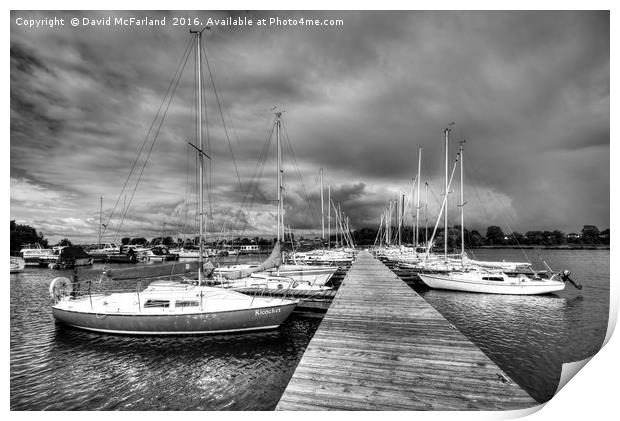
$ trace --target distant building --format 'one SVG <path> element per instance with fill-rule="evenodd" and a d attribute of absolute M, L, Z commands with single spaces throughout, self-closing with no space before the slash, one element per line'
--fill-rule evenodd
<path fill-rule="evenodd" d="M 565 236 L 569 239 L 577 239 L 582 237 L 582 234 L 578 233 L 570 233 Z"/>

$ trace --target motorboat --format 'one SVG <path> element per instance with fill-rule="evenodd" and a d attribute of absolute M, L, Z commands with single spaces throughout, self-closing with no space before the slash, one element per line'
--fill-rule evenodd
<path fill-rule="evenodd" d="M 46 256 L 52 252 L 52 249 L 44 248 L 39 244 L 38 243 L 34 244 L 27 244 L 20 250 L 20 254 L 24 260 L 25 265 L 39 265 L 41 262 L 41 257 Z"/>
<path fill-rule="evenodd" d="M 167 247 L 163 245 L 157 245 L 146 251 L 144 255 L 147 261 L 153 261 L 158 262 L 175 260 L 179 260 L 179 254 L 171 253 Z"/>
<path fill-rule="evenodd" d="M 39 260 L 40 264 L 46 264 L 49 268 L 56 269 L 64 269 L 85 266 L 91 266 L 94 262 L 94 258 L 80 247 L 78 246 L 55 246 L 49 254 L 41 257 Z"/>
<path fill-rule="evenodd" d="M 91 256 L 97 260 L 104 260 L 110 255 L 115 255 L 120 254 L 120 250 L 121 248 L 118 244 L 114 243 L 103 243 L 105 244 L 100 244 L 95 248 L 88 251 Z"/>
<path fill-rule="evenodd" d="M 21 272 L 24 268 L 25 266 L 25 262 L 23 258 L 21 257 L 17 257 L 11 256 L 10 259 L 10 273 L 17 273 Z"/>

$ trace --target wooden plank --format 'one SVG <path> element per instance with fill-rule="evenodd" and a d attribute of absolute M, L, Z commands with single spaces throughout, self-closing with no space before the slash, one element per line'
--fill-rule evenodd
<path fill-rule="evenodd" d="M 322 322 L 308 346 L 277 406 L 277 410 L 497 410 L 524 408 L 538 404 L 512 380 L 492 361 L 438 312 L 383 264 L 366 252 L 361 252 L 342 282 Z"/>
<path fill-rule="evenodd" d="M 454 405 L 471 405 L 473 400 L 478 405 L 484 404 L 487 409 L 498 409 L 507 402 L 518 405 L 520 401 L 515 401 L 509 393 L 498 394 L 490 393 L 484 389 L 447 384 L 441 388 L 441 394 L 437 393 L 435 384 L 428 384 L 423 387 L 414 384 L 413 387 L 402 381 L 381 382 L 377 383 L 374 379 L 363 379 L 347 377 L 311 376 L 300 375 L 296 380 L 296 384 L 291 383 L 292 387 L 303 392 L 303 388 L 318 390 L 326 394 L 332 391 L 337 391 L 343 394 L 350 393 L 354 396 L 359 395 L 392 399 L 397 398 L 400 404 L 404 401 L 415 399 L 435 407 L 450 403 L 450 408 Z M 384 404 L 392 404 L 388 399 Z"/>

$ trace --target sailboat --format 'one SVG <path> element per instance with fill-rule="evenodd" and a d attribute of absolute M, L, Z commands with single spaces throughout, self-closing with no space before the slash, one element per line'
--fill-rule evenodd
<path fill-rule="evenodd" d="M 203 217 L 200 222 L 198 279 L 183 283 L 163 281 L 153 282 L 145 289 L 140 291 L 103 293 L 81 293 L 75 274 L 73 281 L 63 277 L 56 278 L 51 282 L 49 290 L 54 300 L 52 311 L 56 321 L 82 329 L 114 334 L 155 335 L 201 334 L 250 331 L 277 328 L 292 312 L 300 300 L 281 298 L 268 298 L 245 295 L 231 290 L 205 286 L 203 276 Z M 190 30 L 195 45 L 196 85 L 198 92 L 196 96 L 197 118 L 197 151 L 199 166 L 199 192 L 200 214 L 204 215 L 203 188 L 204 155 L 202 137 L 202 117 L 201 42 L 202 30 Z"/>
<path fill-rule="evenodd" d="M 280 242 L 277 241 L 269 257 L 259 265 L 238 265 L 216 268 L 213 276 L 217 284 L 227 288 L 252 288 L 308 290 L 322 291 L 332 289 L 324 285 L 333 272 L 327 272 L 321 267 L 314 268 L 301 265 L 302 269 L 297 270 L 295 265 L 282 265 L 282 254 Z"/>
<path fill-rule="evenodd" d="M 339 267 L 332 266 L 316 266 L 293 264 L 282 264 L 282 258 L 281 243 L 284 236 L 284 218 L 282 174 L 281 131 L 281 124 L 282 111 L 275 111 L 274 128 L 276 134 L 277 164 L 277 183 L 278 187 L 277 202 L 277 232 L 276 243 L 269 258 L 260 265 L 235 265 L 215 269 L 213 275 L 218 282 L 222 283 L 222 278 L 226 279 L 225 285 L 230 285 L 232 280 L 237 282 L 231 285 L 241 285 L 256 284 L 258 279 L 262 279 L 267 287 L 272 285 L 281 290 L 283 282 L 290 288 L 322 287 L 326 284 Z"/>
<path fill-rule="evenodd" d="M 399 194 L 398 201 L 390 200 L 389 205 L 386 210 L 381 216 L 380 224 L 372 251 L 381 261 L 392 262 L 400 264 L 403 262 L 419 262 L 419 251 L 422 247 L 420 243 L 419 232 L 420 195 L 422 152 L 421 146 L 418 151 L 418 161 L 417 174 L 412 180 L 412 184 L 409 198 L 405 203 L 405 194 Z M 415 210 L 413 217 L 413 221 L 412 244 L 408 246 L 402 244 L 402 230 L 404 226 L 405 217 L 408 206 Z M 393 204 L 396 204 L 397 224 L 397 245 L 392 245 L 391 230 L 392 214 L 394 209 Z M 428 239 L 425 237 L 425 244 Z"/>
<path fill-rule="evenodd" d="M 113 243 L 102 243 L 102 229 L 105 225 L 103 222 L 103 197 L 100 195 L 99 230 L 97 244 L 95 248 L 88 250 L 88 253 L 93 257 L 95 261 L 110 261 L 109 256 L 116 256 L 120 255 L 121 251 L 120 245 Z"/>
<path fill-rule="evenodd" d="M 423 260 L 417 264 L 418 275 L 423 282 L 431 288 L 480 293 L 526 295 L 544 294 L 563 290 L 568 281 L 577 286 L 570 278 L 570 271 L 554 273 L 550 270 L 548 276 L 545 277 L 531 269 L 531 263 L 479 261 L 469 259 L 464 248 L 464 217 L 463 208 L 465 204 L 463 194 L 463 143 L 461 142 L 455 163 L 450 177 L 448 177 L 448 165 L 449 127 L 445 132 L 446 165 L 445 170 L 445 194 L 434 230 Z M 447 212 L 446 207 L 449 189 L 456 167 L 460 161 L 460 202 L 461 250 L 460 259 L 447 258 Z M 443 212 L 444 216 L 444 256 L 442 260 L 439 256 L 430 257 L 430 247 Z"/>
<path fill-rule="evenodd" d="M 509 274 L 500 270 L 486 270 L 480 268 L 467 271 L 458 271 L 443 273 L 419 273 L 418 275 L 429 288 L 481 293 L 523 295 L 546 294 L 563 290 L 566 284 L 563 273 L 554 274 L 548 279 L 535 275 L 529 276 L 522 273 Z"/>
<path fill-rule="evenodd" d="M 348 265 L 353 261 L 355 253 L 355 247 L 351 236 L 344 236 L 344 233 L 348 231 L 348 218 L 345 223 L 346 227 L 346 231 L 342 225 L 343 217 L 334 204 L 331 199 L 331 186 L 328 186 L 328 223 L 327 248 L 313 250 L 305 252 L 293 252 L 288 255 L 288 260 L 293 262 L 294 264 L 301 263 L 305 265 L 324 266 Z M 342 228 L 343 236 L 347 240 L 349 247 L 338 248 L 334 249 L 331 248 L 331 209 L 333 205 L 336 218 L 336 236 L 338 236 L 338 228 Z M 324 202 L 323 171 L 321 167 L 320 174 L 321 219 L 321 238 L 324 243 L 325 240 Z"/>

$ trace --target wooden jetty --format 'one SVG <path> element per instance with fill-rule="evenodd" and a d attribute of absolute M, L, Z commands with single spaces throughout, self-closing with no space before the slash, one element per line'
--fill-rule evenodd
<path fill-rule="evenodd" d="M 379 261 L 366 252 L 361 252 L 346 276 L 322 322 L 308 346 L 275 410 L 503 410 L 527 408 L 538 404 L 479 349 L 438 312 Z"/>

